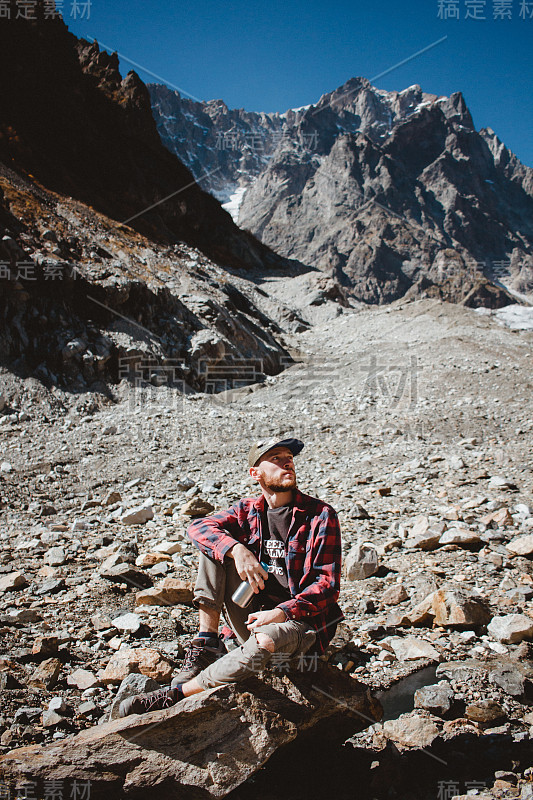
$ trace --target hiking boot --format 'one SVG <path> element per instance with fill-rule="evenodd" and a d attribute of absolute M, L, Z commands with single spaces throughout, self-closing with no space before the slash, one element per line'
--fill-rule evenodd
<path fill-rule="evenodd" d="M 218 643 L 216 647 L 207 645 L 205 638 L 200 637 L 192 639 L 185 653 L 185 659 L 181 671 L 172 679 L 171 686 L 174 689 L 178 684 L 182 684 L 197 676 L 201 671 L 221 657 L 227 654 L 226 648 L 221 638 L 217 637 Z"/>
<path fill-rule="evenodd" d="M 174 705 L 183 697 L 176 689 L 166 687 L 149 693 L 132 696 L 122 701 L 119 707 L 119 711 L 118 716 L 122 718 L 132 714 L 142 714 L 154 711 L 165 709 Z"/>

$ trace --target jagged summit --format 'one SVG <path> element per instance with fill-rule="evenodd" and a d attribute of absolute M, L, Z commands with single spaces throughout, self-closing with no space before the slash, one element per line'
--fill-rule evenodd
<path fill-rule="evenodd" d="M 353 77 L 312 105 L 274 115 L 231 110 L 214 116 L 202 103 L 186 109 L 165 87 L 150 86 L 154 115 L 163 140 L 193 171 L 216 170 L 210 190 L 226 201 L 237 222 L 278 252 L 324 271 L 360 301 L 389 302 L 416 288 L 428 292 L 434 285 L 448 299 L 457 299 L 482 279 L 496 279 L 523 295 L 533 291 L 533 170 L 520 163 L 491 130 L 477 131 L 463 95 L 458 91 L 447 97 L 425 92 L 416 84 L 400 92 L 377 90 L 365 77 Z"/>

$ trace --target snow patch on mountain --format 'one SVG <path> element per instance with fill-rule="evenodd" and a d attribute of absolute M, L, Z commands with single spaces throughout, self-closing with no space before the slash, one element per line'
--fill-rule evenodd
<path fill-rule="evenodd" d="M 226 202 L 222 203 L 222 207 L 231 215 L 235 223 L 238 223 L 239 210 L 245 193 L 249 187 L 247 186 L 239 186 L 229 197 L 229 198 Z"/>

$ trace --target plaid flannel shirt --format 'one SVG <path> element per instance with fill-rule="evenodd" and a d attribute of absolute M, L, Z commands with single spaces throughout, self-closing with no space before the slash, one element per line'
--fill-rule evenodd
<path fill-rule="evenodd" d="M 344 617 L 337 603 L 340 589 L 341 558 L 342 554 L 340 527 L 336 512 L 330 505 L 296 490 L 294 501 L 293 514 L 286 545 L 286 561 L 290 599 L 279 604 L 287 619 L 302 620 L 313 626 L 317 633 L 316 649 L 322 653 L 334 635 L 337 623 Z M 236 502 L 231 508 L 194 521 L 187 530 L 188 536 L 203 554 L 222 563 L 228 550 L 238 542 L 244 544 L 259 560 L 261 543 L 262 517 L 265 507 L 265 498 L 245 498 Z"/>

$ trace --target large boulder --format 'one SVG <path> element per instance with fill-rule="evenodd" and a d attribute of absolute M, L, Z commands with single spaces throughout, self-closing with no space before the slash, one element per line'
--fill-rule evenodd
<path fill-rule="evenodd" d="M 338 730 L 349 722 L 352 731 L 360 730 L 381 717 L 381 707 L 369 694 L 368 689 L 345 673 L 318 661 L 316 672 L 295 670 L 283 675 L 272 672 L 263 672 L 263 680 L 252 678 L 244 682 L 210 690 L 186 699 L 169 709 L 140 716 L 135 715 L 93 727 L 77 735 L 43 746 L 35 745 L 14 750 L 0 758 L 0 781 L 13 788 L 18 781 L 27 783 L 33 780 L 37 796 L 46 781 L 91 782 L 91 800 L 119 800 L 132 797 L 148 800 L 223 797 L 254 774 L 278 748 L 295 739 L 298 734 L 320 723 L 320 730 Z"/>

